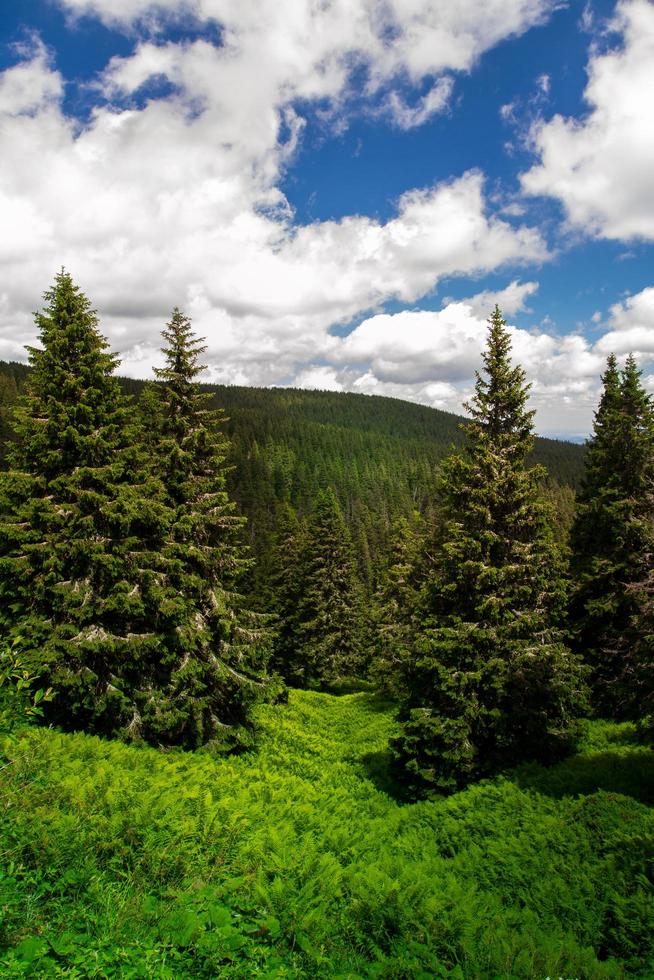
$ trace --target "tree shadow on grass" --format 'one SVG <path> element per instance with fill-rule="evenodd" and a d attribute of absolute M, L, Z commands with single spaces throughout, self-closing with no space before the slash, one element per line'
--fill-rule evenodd
<path fill-rule="evenodd" d="M 359 761 L 364 771 L 365 776 L 376 788 L 398 803 L 403 804 L 412 802 L 412 798 L 408 794 L 407 788 L 398 780 L 397 765 L 392 749 L 388 749 L 369 753 L 361 757 Z"/>
<path fill-rule="evenodd" d="M 654 751 L 647 748 L 594 751 L 573 756 L 549 768 L 536 764 L 525 764 L 512 772 L 511 777 L 521 788 L 530 789 L 557 798 L 568 796 L 589 795 L 601 790 L 630 797 L 644 804 L 654 805 Z"/>
<path fill-rule="evenodd" d="M 367 696 L 366 701 L 366 710 L 371 713 L 390 714 L 395 715 L 397 711 L 397 703 L 382 695 L 375 692 Z"/>

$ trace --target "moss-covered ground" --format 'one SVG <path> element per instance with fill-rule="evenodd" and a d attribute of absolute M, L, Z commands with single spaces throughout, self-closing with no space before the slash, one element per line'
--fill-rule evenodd
<path fill-rule="evenodd" d="M 0 776 L 0 977 L 207 978 L 211 977 L 552 978 L 654 977 L 653 841 L 654 752 L 633 744 L 632 728 L 594 722 L 580 754 L 551 769 L 528 767 L 434 803 L 404 804 L 394 798 L 386 746 L 393 729 L 392 710 L 366 693 L 343 695 L 291 692 L 289 704 L 260 708 L 258 748 L 237 758 L 217 759 L 202 753 L 162 753 L 83 736 L 32 729 L 4 745 Z"/>

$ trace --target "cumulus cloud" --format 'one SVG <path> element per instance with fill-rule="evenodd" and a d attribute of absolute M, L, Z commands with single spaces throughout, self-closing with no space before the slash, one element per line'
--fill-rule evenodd
<path fill-rule="evenodd" d="M 294 386 L 306 389 L 311 389 L 337 391 L 343 391 L 345 388 L 345 383 L 339 379 L 335 368 L 324 365 L 314 365 L 306 368 L 298 373 L 293 380 Z"/>
<path fill-rule="evenodd" d="M 244 74 L 246 85 L 256 91 L 262 87 L 283 89 L 286 100 L 324 98 L 341 106 L 351 92 L 353 69 L 364 70 L 364 93 L 371 97 L 386 89 L 386 95 L 378 106 L 405 130 L 420 125 L 447 106 L 453 82 L 446 72 L 469 71 L 484 52 L 506 38 L 517 35 L 544 21 L 559 4 L 559 0 L 489 0 L 481 6 L 473 0 L 459 0 L 455 5 L 444 0 L 333 0 L 319 5 L 308 0 L 263 4 L 258 0 L 109 0 L 57 0 L 72 17 L 87 15 L 98 17 L 111 26 L 133 31 L 146 30 L 155 37 L 172 19 L 218 25 L 222 36 L 222 51 L 232 57 L 231 74 Z M 165 62 L 171 51 L 158 55 L 154 45 L 144 50 L 139 67 L 132 63 L 124 74 L 137 75 L 147 62 Z M 407 101 L 397 83 L 407 83 L 419 87 L 432 82 L 420 99 Z M 357 74 L 357 87 L 361 85 L 361 73 Z"/>
<path fill-rule="evenodd" d="M 58 0 L 59 5 L 75 16 L 93 15 L 112 26 L 130 27 L 145 21 L 150 27 L 167 20 L 194 17 L 201 22 L 214 21 L 232 35 L 250 31 L 265 39 L 272 25 L 283 25 L 285 40 L 292 40 L 294 28 L 301 33 L 309 46 L 326 44 L 334 48 L 334 37 L 352 52 L 362 51 L 373 63 L 377 77 L 396 71 L 401 64 L 416 78 L 448 69 L 468 69 L 481 53 L 507 37 L 520 34 L 529 28 L 544 21 L 560 5 L 559 0 L 488 0 L 482 7 L 474 0 L 459 0 L 455 5 L 442 0 L 333 0 L 329 3 L 315 4 L 299 0 L 292 4 L 262 4 L 257 0 L 103 0 Z"/>
<path fill-rule="evenodd" d="M 18 47 L 19 54 L 23 56 L 20 62 L 0 74 L 0 113 L 10 115 L 33 114 L 60 100 L 63 92 L 63 80 L 60 74 L 52 69 L 50 56 L 45 47 L 38 37 L 33 37 L 29 43 Z"/>
<path fill-rule="evenodd" d="M 346 20 L 329 25 L 338 38 L 326 39 L 310 18 L 333 10 L 297 2 L 305 17 L 278 25 L 275 12 L 290 5 L 228 8 L 242 19 L 216 46 L 205 39 L 174 43 L 138 42 L 131 56 L 111 59 L 98 82 L 98 101 L 86 125 L 65 115 L 62 105 L 62 79 L 40 45 L 0 77 L 9 93 L 0 119 L 3 150 L 0 207 L 5 234 L 0 245 L 0 269 L 8 295 L 0 310 L 0 333 L 11 356 L 21 356 L 23 344 L 34 339 L 25 313 L 36 306 L 35 289 L 44 288 L 63 263 L 101 311 L 103 327 L 123 357 L 123 371 L 142 375 L 157 356 L 159 327 L 174 304 L 184 307 L 208 341 L 212 378 L 240 383 L 277 383 L 331 352 L 337 344 L 329 329 L 382 306 L 388 299 L 413 303 L 445 276 L 483 273 L 508 263 L 537 262 L 547 257 L 545 242 L 534 228 L 511 225 L 487 208 L 482 175 L 474 171 L 434 186 L 405 192 L 387 222 L 362 215 L 298 226 L 278 185 L 303 130 L 296 100 L 338 99 L 347 85 Z M 507 29 L 526 24 L 545 5 L 521 3 L 522 19 L 507 22 Z M 165 96 L 147 95 L 151 80 L 164 77 L 170 85 Z M 117 17 L 137 12 L 137 4 L 110 5 Z M 250 47 L 248 30 L 257 35 L 259 48 Z"/>
<path fill-rule="evenodd" d="M 486 334 L 485 321 L 475 317 L 467 303 L 451 303 L 441 311 L 405 311 L 395 314 L 381 314 L 366 319 L 343 340 L 339 350 L 334 356 L 347 363 L 368 364 L 376 379 L 402 384 L 424 384 L 436 380 L 449 382 L 469 379 L 472 373 L 471 365 L 476 362 Z"/>
<path fill-rule="evenodd" d="M 44 45 L 38 37 L 33 37 L 29 43 L 18 47 L 18 51 L 23 60 L 0 74 L 0 112 L 9 116 L 32 115 L 59 101 L 63 93 L 63 80 L 60 74 L 52 68 L 50 56 Z"/>
<path fill-rule="evenodd" d="M 640 292 L 611 307 L 608 325 L 611 329 L 599 339 L 597 349 L 607 354 L 612 352 L 618 355 L 632 353 L 644 362 L 654 360 L 654 287 L 647 287 Z"/>
<path fill-rule="evenodd" d="M 559 198 L 564 207 L 570 224 L 598 236 L 609 239 L 654 239 L 654 182 L 651 177 L 654 157 L 654 116 L 651 105 L 651 94 L 654 89 L 654 5 L 648 0 L 620 0 L 610 28 L 622 34 L 622 45 L 603 54 L 594 49 L 589 62 L 585 98 L 591 110 L 585 118 L 571 119 L 558 115 L 535 126 L 532 133 L 534 148 L 541 161 L 521 177 L 525 193 Z"/>

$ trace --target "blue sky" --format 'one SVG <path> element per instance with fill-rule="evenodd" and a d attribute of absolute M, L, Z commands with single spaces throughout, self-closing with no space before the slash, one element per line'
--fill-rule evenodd
<path fill-rule="evenodd" d="M 0 251 L 0 357 L 24 359 L 24 344 L 34 340 L 32 312 L 57 269 L 65 264 L 98 308 L 102 326 L 131 376 L 147 376 L 158 361 L 159 332 L 173 305 L 182 306 L 208 341 L 209 378 L 228 383 L 321 387 L 391 395 L 457 411 L 468 396 L 483 345 L 486 317 L 497 300 L 514 330 L 514 349 L 532 381 L 538 428 L 542 433 L 579 437 L 588 432 L 607 352 L 636 352 L 648 386 L 654 391 L 654 112 L 654 4 L 649 0 L 562 2 L 555 0 L 402 0 L 282 0 L 267 5 L 255 0 L 26 0 L 0 9 L 0 128 L 0 213 L 5 234 Z"/>

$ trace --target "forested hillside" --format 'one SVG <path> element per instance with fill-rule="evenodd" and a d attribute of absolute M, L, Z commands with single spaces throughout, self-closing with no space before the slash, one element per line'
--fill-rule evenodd
<path fill-rule="evenodd" d="M 435 480 L 439 465 L 453 445 L 462 445 L 461 418 L 454 414 L 395 399 L 349 393 L 207 385 L 202 388 L 213 396 L 212 405 L 226 412 L 224 429 L 231 443 L 228 491 L 248 520 L 247 532 L 257 563 L 255 591 L 265 596 L 270 587 L 270 569 L 281 505 L 289 504 L 302 518 L 311 512 L 319 489 L 333 487 L 353 538 L 362 580 L 368 591 L 376 584 L 375 572 L 388 554 L 392 523 L 418 509 L 428 520 L 432 514 Z M 571 519 L 574 496 L 583 472 L 584 448 L 569 442 L 537 438 L 532 460 L 545 466 L 549 475 L 547 491 L 562 519 L 560 526 L 566 529 Z M 26 365 L 0 361 L 0 441 L 9 438 L 8 417 L 30 369 Z M 138 398 L 144 382 L 122 378 L 124 391 Z"/>

